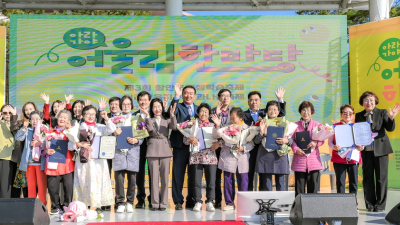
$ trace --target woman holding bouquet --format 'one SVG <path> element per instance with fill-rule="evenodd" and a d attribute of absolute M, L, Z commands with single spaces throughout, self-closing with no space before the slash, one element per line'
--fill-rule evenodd
<path fill-rule="evenodd" d="M 46 207 L 47 201 L 46 195 L 47 189 L 47 184 L 46 175 L 44 171 L 46 166 L 46 159 L 43 154 L 37 159 L 33 158 L 32 151 L 34 147 L 38 147 L 42 148 L 42 143 L 32 138 L 35 131 L 37 123 L 41 122 L 43 119 L 43 114 L 38 111 L 33 111 L 30 115 L 30 122 L 33 126 L 29 127 L 29 121 L 25 121 L 22 128 L 18 131 L 15 137 L 17 141 L 25 142 L 24 148 L 19 169 L 26 172 L 28 188 L 28 198 L 36 198 L 39 194 L 39 198 Z M 32 135 L 28 135 L 31 131 Z"/>
<path fill-rule="evenodd" d="M 333 162 L 336 177 L 336 181 L 337 193 L 345 193 L 346 173 L 347 172 L 349 179 L 349 192 L 357 195 L 358 185 L 358 163 L 362 163 L 354 160 L 347 160 L 346 156 L 343 158 L 338 154 L 339 150 L 341 150 L 341 146 L 336 144 L 335 136 L 333 134 L 328 142 L 329 146 L 333 149 L 331 161 Z M 340 107 L 341 118 L 342 120 L 338 123 L 333 125 L 342 125 L 352 123 L 354 118 L 354 109 L 351 105 L 345 104 Z M 357 145 L 356 148 L 359 151 L 363 151 L 363 146 Z M 361 152 L 359 153 L 361 157 Z"/>
<path fill-rule="evenodd" d="M 75 162 L 72 160 L 74 155 L 74 150 L 77 150 L 77 147 L 81 147 L 80 145 L 76 145 L 70 141 L 68 143 L 68 150 L 65 163 L 60 163 L 48 162 L 49 157 L 46 158 L 46 165 L 45 172 L 47 176 L 47 186 L 51 201 L 51 210 L 50 214 L 57 214 L 64 211 L 60 203 L 60 195 L 59 197 L 60 184 L 62 181 L 64 192 L 64 205 L 68 206 L 70 202 L 72 202 L 74 182 L 73 181 L 74 177 L 74 173 Z M 46 136 L 45 145 L 46 154 L 49 156 L 54 154 L 55 150 L 50 148 L 52 139 L 68 141 L 68 137 L 63 133 L 67 126 L 69 126 L 72 118 L 71 113 L 67 110 L 61 110 L 56 117 L 57 121 L 57 126 L 54 127 L 54 129 L 49 129 L 45 136 Z"/>
<path fill-rule="evenodd" d="M 195 153 L 191 153 L 190 158 L 190 164 L 193 168 L 195 179 L 194 193 L 195 203 L 196 201 L 193 211 L 201 211 L 202 201 L 202 193 L 201 195 L 202 186 L 203 168 L 204 170 L 207 185 L 206 192 L 206 207 L 207 211 L 215 212 L 213 201 L 215 198 L 215 188 L 216 174 L 218 161 L 215 150 L 220 147 L 220 142 L 215 141 L 211 147 L 203 149 Z M 217 131 L 214 124 L 209 122 L 209 116 L 211 112 L 211 107 L 206 103 L 202 103 L 198 106 L 197 111 L 199 117 L 197 120 L 199 130 L 204 127 L 214 127 L 212 135 L 215 139 L 219 138 Z M 198 139 L 194 137 L 189 138 L 185 137 L 183 140 L 185 145 L 191 144 L 194 146 L 199 146 Z"/>
<path fill-rule="evenodd" d="M 79 157 L 78 157 L 75 163 L 74 185 L 73 196 L 73 201 L 80 201 L 86 204 L 87 206 L 96 207 L 97 211 L 101 211 L 101 206 L 111 205 L 114 201 L 113 196 L 113 192 L 111 186 L 111 182 L 108 170 L 107 160 L 98 158 L 94 159 L 89 157 L 88 161 L 86 163 L 82 163 Z M 96 123 L 97 111 L 95 107 L 91 105 L 83 107 L 82 113 L 84 116 L 84 121 L 80 126 L 80 130 L 85 130 L 89 135 L 102 136 L 106 136 L 110 134 L 115 130 L 115 126 L 108 117 L 106 112 L 102 110 L 101 115 L 105 119 L 106 125 Z M 90 151 L 94 151 L 93 150 L 89 142 L 79 142 L 75 145 L 79 147 L 87 148 Z M 82 148 L 78 148 L 78 152 L 82 150 Z"/>
<path fill-rule="evenodd" d="M 243 146 L 237 146 L 232 150 L 232 145 L 223 140 L 223 144 L 221 147 L 221 152 L 220 159 L 218 165 L 219 168 L 224 171 L 224 194 L 226 205 L 223 209 L 225 211 L 234 210 L 235 186 L 235 173 L 238 183 L 238 187 L 239 191 L 247 191 L 249 182 L 248 178 L 249 164 L 248 160 L 249 156 L 249 152 L 255 147 L 253 141 L 248 142 Z M 244 112 L 241 108 L 237 107 L 233 107 L 230 112 L 230 121 L 233 126 L 237 127 L 238 132 L 240 132 L 248 128 L 248 127 L 244 122 Z M 215 124 L 215 128 L 218 129 L 221 123 L 221 119 L 215 114 L 211 116 Z M 240 135 L 240 133 L 235 135 Z"/>
<path fill-rule="evenodd" d="M 135 195 L 135 191 L 136 175 L 139 170 L 140 150 L 140 146 L 143 142 L 143 139 L 139 139 L 132 137 L 128 137 L 128 142 L 134 145 L 134 147 L 129 149 L 116 149 L 115 156 L 112 160 L 112 165 L 115 177 L 115 182 L 116 198 L 115 196 L 116 212 L 118 213 L 122 213 L 126 210 L 127 213 L 133 213 L 133 206 Z M 131 110 L 133 109 L 133 105 L 132 98 L 126 95 L 121 98 L 122 114 L 122 120 L 118 126 L 131 126 L 131 118 L 132 120 Z M 125 173 L 127 176 L 128 183 L 126 196 L 127 201 L 125 204 L 125 194 L 124 187 Z M 121 133 L 118 130 L 116 132 L 117 134 Z"/>
<path fill-rule="evenodd" d="M 262 120 L 260 124 L 260 133 L 254 137 L 254 142 L 256 145 L 259 144 L 257 156 L 256 165 L 255 171 L 260 174 L 260 182 L 259 191 L 272 191 L 272 175 L 276 176 L 275 177 L 276 191 L 285 191 L 285 175 L 290 174 L 289 167 L 289 162 L 287 154 L 280 156 L 276 150 L 270 149 L 266 149 L 264 144 L 260 144 L 265 137 L 267 133 L 267 124 L 266 120 Z M 280 111 L 280 102 L 272 100 L 268 102 L 266 106 L 265 113 L 267 111 L 268 119 L 272 119 L 277 118 Z M 286 144 L 287 145 L 291 145 L 293 141 L 285 134 L 284 138 L 277 138 L 276 143 L 280 145 Z"/>
<path fill-rule="evenodd" d="M 311 142 L 307 146 L 307 148 L 315 148 L 307 157 L 306 153 L 298 147 L 296 141 L 294 141 L 292 145 L 292 149 L 294 154 L 292 163 L 291 168 L 295 173 L 295 193 L 296 197 L 298 194 L 305 193 L 305 188 L 307 185 L 307 193 L 318 193 L 319 179 L 319 174 L 322 167 L 319 150 L 318 148 L 325 142 L 321 141 L 316 141 L 312 139 L 313 135 L 312 131 L 314 127 L 322 125 L 316 121 L 312 120 L 311 116 L 315 113 L 314 107 L 312 103 L 308 101 L 303 101 L 299 106 L 298 110 L 301 116 L 301 120 L 296 123 L 298 126 L 293 136 L 293 140 L 297 140 L 296 139 L 296 133 L 298 132 L 309 131 L 310 137 Z"/>
<path fill-rule="evenodd" d="M 170 118 L 167 120 L 165 113 L 162 100 L 158 98 L 151 99 L 150 108 L 150 114 L 147 110 L 140 108 L 141 112 L 146 115 L 146 122 L 149 135 L 147 152 L 146 155 L 151 176 L 151 202 L 152 206 L 151 210 L 154 211 L 158 210 L 163 211 L 166 209 L 168 202 L 168 189 L 170 165 L 172 154 L 170 142 L 168 138 L 169 134 L 169 129 L 175 130 L 177 123 L 175 115 L 176 103 L 172 106 L 170 106 Z M 161 178 L 161 197 L 159 190 L 159 175 Z"/>

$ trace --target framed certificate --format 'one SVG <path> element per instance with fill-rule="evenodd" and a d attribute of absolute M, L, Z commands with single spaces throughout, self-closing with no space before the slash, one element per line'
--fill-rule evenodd
<path fill-rule="evenodd" d="M 99 154 L 99 158 L 106 159 L 110 159 L 114 158 L 115 151 L 116 147 L 116 140 L 115 136 L 102 136 L 101 138 Z"/>
<path fill-rule="evenodd" d="M 337 125 L 334 127 L 336 144 L 341 146 L 342 147 L 353 147 L 356 145 L 360 145 L 364 146 L 371 145 L 373 141 L 371 133 L 371 129 L 370 124 L 369 122 L 360 122 L 358 123 L 342 125 Z"/>

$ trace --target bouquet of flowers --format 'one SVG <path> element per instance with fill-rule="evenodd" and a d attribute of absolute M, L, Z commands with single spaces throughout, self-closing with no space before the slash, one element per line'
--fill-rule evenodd
<path fill-rule="evenodd" d="M 49 128 L 45 125 L 42 124 L 41 121 L 37 121 L 35 128 L 35 133 L 34 131 L 33 139 L 38 141 L 42 143 L 45 141 L 46 134 L 49 130 Z M 34 147 L 32 151 L 32 158 L 34 161 L 38 161 L 40 157 L 41 153 L 40 146 L 38 147 Z"/>
<path fill-rule="evenodd" d="M 88 127 L 86 123 L 82 123 L 80 126 L 79 133 L 79 142 L 90 142 L 91 146 L 92 145 L 95 138 L 96 134 L 92 129 Z M 80 162 L 83 163 L 87 163 L 88 161 L 91 157 L 91 153 L 88 148 L 85 148 L 81 147 L 79 152 Z"/>
<path fill-rule="evenodd" d="M 76 120 L 75 124 L 70 127 L 68 127 L 68 128 L 64 130 L 64 134 L 68 137 L 69 140 L 75 144 L 79 142 L 79 124 Z"/>
<path fill-rule="evenodd" d="M 133 137 L 139 139 L 145 138 L 149 136 L 147 129 L 147 125 L 141 116 L 139 112 L 135 117 L 132 118 L 131 122 L 133 133 Z"/>
<path fill-rule="evenodd" d="M 334 131 L 333 127 L 327 124 L 325 126 L 320 124 L 320 125 L 317 126 L 313 128 L 312 133 L 312 139 L 316 141 L 324 141 L 334 135 Z M 313 147 L 312 149 L 311 147 L 311 152 L 315 150 L 315 147 Z"/>
<path fill-rule="evenodd" d="M 219 129 L 218 132 L 223 140 L 225 141 L 225 143 L 231 144 L 231 152 L 236 158 L 237 156 L 237 154 L 235 150 L 236 146 L 237 146 L 240 144 L 241 132 L 240 126 L 236 125 L 237 124 L 233 124 Z M 247 132 L 248 134 L 250 133 L 248 132 Z"/>
<path fill-rule="evenodd" d="M 197 127 L 194 125 L 197 125 L 198 127 L 196 119 L 193 117 L 189 120 L 179 124 L 177 124 L 177 129 L 186 137 L 191 138 L 189 137 L 194 137 L 193 134 L 193 130 Z"/>
<path fill-rule="evenodd" d="M 124 125 L 126 118 L 126 117 L 122 115 L 120 116 L 116 116 L 112 118 L 111 119 L 111 120 L 117 127 L 122 126 Z"/>

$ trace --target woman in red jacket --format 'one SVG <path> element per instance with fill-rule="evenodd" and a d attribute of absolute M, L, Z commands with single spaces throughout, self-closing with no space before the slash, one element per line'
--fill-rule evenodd
<path fill-rule="evenodd" d="M 65 95 L 65 99 L 66 101 L 65 103 L 59 100 L 54 101 L 51 106 L 51 111 L 50 109 L 50 105 L 49 103 L 50 97 L 44 93 L 40 94 L 40 98 L 44 100 L 45 102 L 43 109 L 44 121 L 44 123 L 48 124 L 51 128 L 55 127 L 57 125 L 57 121 L 56 117 L 60 111 L 66 109 L 70 111 L 72 108 L 70 101 L 74 96 L 75 95 Z"/>
<path fill-rule="evenodd" d="M 349 192 L 357 195 L 358 185 L 358 164 L 361 163 L 361 152 L 360 153 L 360 163 L 353 160 L 348 161 L 346 157 L 344 158 L 340 157 L 338 153 L 342 146 L 336 144 L 335 136 L 332 136 L 328 142 L 329 146 L 333 149 L 331 161 L 333 162 L 333 164 L 336 176 L 336 181 L 337 193 L 345 193 L 346 171 L 349 178 Z M 351 105 L 345 104 L 340 107 L 341 119 L 339 123 L 333 125 L 342 125 L 346 124 L 353 123 L 354 117 L 354 109 Z M 363 151 L 363 146 L 357 145 L 356 148 L 359 151 Z"/>

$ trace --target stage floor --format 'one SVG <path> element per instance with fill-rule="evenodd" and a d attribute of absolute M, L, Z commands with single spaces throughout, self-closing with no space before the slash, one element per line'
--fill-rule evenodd
<path fill-rule="evenodd" d="M 114 213 L 113 206 L 111 211 L 103 211 L 104 218 L 86 222 L 86 223 L 93 222 L 117 222 L 150 221 L 222 221 L 236 220 L 236 215 L 235 211 L 222 211 L 218 209 L 214 212 L 209 212 L 205 211 L 205 204 L 203 203 L 202 212 L 195 212 L 191 209 L 175 210 L 171 195 L 171 188 L 169 191 L 169 200 L 170 204 L 165 211 L 150 211 L 148 208 L 148 202 L 146 201 L 146 209 L 135 209 L 133 213 Z M 388 199 L 385 213 L 381 213 L 367 212 L 365 209 L 365 205 L 363 197 L 363 190 L 358 190 L 359 216 L 358 225 L 367 225 L 388 224 L 384 218 L 389 211 L 400 202 L 400 190 L 396 189 L 389 189 L 388 195 Z M 51 215 L 51 225 L 72 225 L 77 223 L 59 222 L 59 216 L 55 215 Z M 288 217 L 278 217 L 274 220 L 280 225 L 287 225 L 291 224 Z M 330 187 L 321 188 L 321 193 L 330 193 Z M 250 222 L 246 222 L 246 224 L 251 225 L 259 224 L 261 223 Z M 204 195 L 205 197 L 205 189 L 203 189 Z M 183 191 L 186 191 L 185 187 Z M 224 206 L 223 202 L 222 208 Z M 292 190 L 293 188 L 288 189 Z M 236 199 L 235 204 L 236 206 Z"/>

